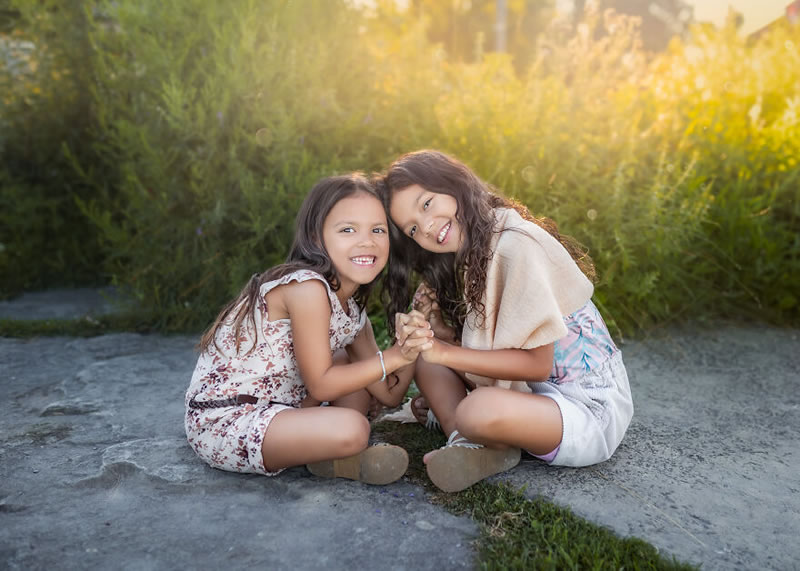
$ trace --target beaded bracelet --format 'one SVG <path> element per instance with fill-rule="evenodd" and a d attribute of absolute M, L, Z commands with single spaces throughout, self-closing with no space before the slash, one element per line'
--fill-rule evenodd
<path fill-rule="evenodd" d="M 387 374 L 384 359 L 383 353 L 380 349 L 377 353 L 378 357 L 379 357 L 382 370 L 383 374 L 381 378 L 378 382 L 382 382 L 385 381 Z"/>

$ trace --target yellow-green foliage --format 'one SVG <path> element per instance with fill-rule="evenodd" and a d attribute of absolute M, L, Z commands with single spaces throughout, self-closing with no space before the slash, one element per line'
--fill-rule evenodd
<path fill-rule="evenodd" d="M 797 320 L 800 267 L 798 164 L 800 85 L 796 30 L 779 29 L 752 45 L 732 29 L 697 28 L 690 43 L 674 41 L 667 53 L 648 60 L 639 50 L 634 21 L 608 13 L 591 15 L 569 42 L 557 41 L 558 29 L 543 41 L 537 61 L 524 77 L 516 76 L 507 56 L 487 56 L 480 64 L 443 66 L 447 86 L 435 101 L 441 133 L 435 143 L 463 159 L 502 190 L 526 203 L 536 214 L 549 216 L 589 247 L 600 274 L 596 298 L 619 332 L 678 317 L 713 314 L 766 316 L 780 320 Z"/>
<path fill-rule="evenodd" d="M 103 244 L 106 270 L 119 285 L 130 287 L 147 309 L 160 313 L 163 327 L 201 327 L 253 274 L 281 260 L 289 246 L 295 210 L 314 181 L 325 174 L 350 170 L 378 170 L 402 152 L 430 146 L 456 155 L 502 192 L 525 202 L 535 214 L 548 216 L 590 248 L 600 276 L 595 298 L 617 334 L 678 317 L 755 314 L 783 323 L 798 323 L 800 280 L 797 113 L 800 102 L 799 28 L 780 28 L 749 44 L 733 30 L 697 27 L 688 41 L 675 40 L 666 52 L 651 57 L 641 52 L 634 21 L 612 14 L 591 14 L 576 32 L 555 24 L 540 40 L 527 70 L 520 72 L 507 54 L 486 54 L 472 63 L 450 61 L 441 47 L 426 40 L 425 24 L 387 0 L 358 11 L 351 2 L 322 0 L 306 2 L 236 0 L 232 2 L 128 0 L 94 3 L 84 12 L 91 78 L 85 84 L 92 134 L 79 144 L 64 138 L 73 171 L 91 191 L 75 198 Z M 42 116 L 57 122 L 58 107 L 41 107 Z"/>

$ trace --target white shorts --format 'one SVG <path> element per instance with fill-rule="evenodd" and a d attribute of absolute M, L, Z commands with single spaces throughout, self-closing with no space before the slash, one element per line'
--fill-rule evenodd
<path fill-rule="evenodd" d="M 609 459 L 621 442 L 633 415 L 633 404 L 627 375 L 622 359 L 621 352 L 617 351 L 606 361 L 577 380 L 559 385 L 547 382 L 532 382 L 528 384 L 533 393 L 549 397 L 559 405 L 563 423 L 562 439 L 558 452 L 550 464 L 576 467 L 592 465 Z"/>

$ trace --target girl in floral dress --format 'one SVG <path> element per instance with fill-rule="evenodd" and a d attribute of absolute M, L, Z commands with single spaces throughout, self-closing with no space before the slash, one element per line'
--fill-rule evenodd
<path fill-rule="evenodd" d="M 443 491 L 459 491 L 486 477 L 516 466 L 523 449 L 553 465 L 584 466 L 608 460 L 620 444 L 634 412 L 627 375 L 621 356 L 592 300 L 593 265 L 577 243 L 559 234 L 551 220 L 533 218 L 524 206 L 499 196 L 462 163 L 438 151 L 420 151 L 400 157 L 389 167 L 382 185 L 384 202 L 391 219 L 391 258 L 386 283 L 392 300 L 387 309 L 390 315 L 407 307 L 411 272 L 415 271 L 423 278 L 410 317 L 428 320 L 436 335 L 435 343 L 420 354 L 415 373 L 417 385 L 448 438 L 447 447 L 427 453 L 424 459 L 430 479 Z M 403 329 L 396 333 L 401 344 L 407 335 Z"/>
<path fill-rule="evenodd" d="M 423 326 L 409 330 L 410 340 L 379 352 L 364 306 L 371 288 L 387 261 L 389 246 L 387 222 L 384 210 L 371 182 L 358 173 L 324 179 L 314 186 L 298 213 L 294 243 L 285 263 L 253 277 L 237 298 L 224 309 L 200 341 L 201 354 L 186 394 L 185 428 L 190 445 L 201 458 L 216 469 L 273 475 L 288 467 L 306 464 L 315 476 L 344 477 L 382 486 L 403 476 L 408 462 L 407 453 L 400 447 L 385 445 L 368 446 L 370 427 L 366 414 L 372 397 L 388 406 L 397 406 L 405 395 L 419 351 L 429 346 L 432 333 Z"/>

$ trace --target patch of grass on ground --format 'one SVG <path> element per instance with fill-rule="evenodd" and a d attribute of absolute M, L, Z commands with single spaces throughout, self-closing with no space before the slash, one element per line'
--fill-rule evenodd
<path fill-rule="evenodd" d="M 620 538 L 608 529 L 591 523 L 573 514 L 569 509 L 557 506 L 541 499 L 528 500 L 522 492 L 505 485 L 498 485 L 482 482 L 462 492 L 450 494 L 442 493 L 428 479 L 422 459 L 423 454 L 445 444 L 445 438 L 441 433 L 429 431 L 418 424 L 402 424 L 391 422 L 380 422 L 373 425 L 373 430 L 381 440 L 404 447 L 409 452 L 409 466 L 407 478 L 434 493 L 433 501 L 456 515 L 468 515 L 479 524 L 481 533 L 476 546 L 481 569 L 696 569 L 691 566 L 660 555 L 651 544 L 636 538 Z"/>

